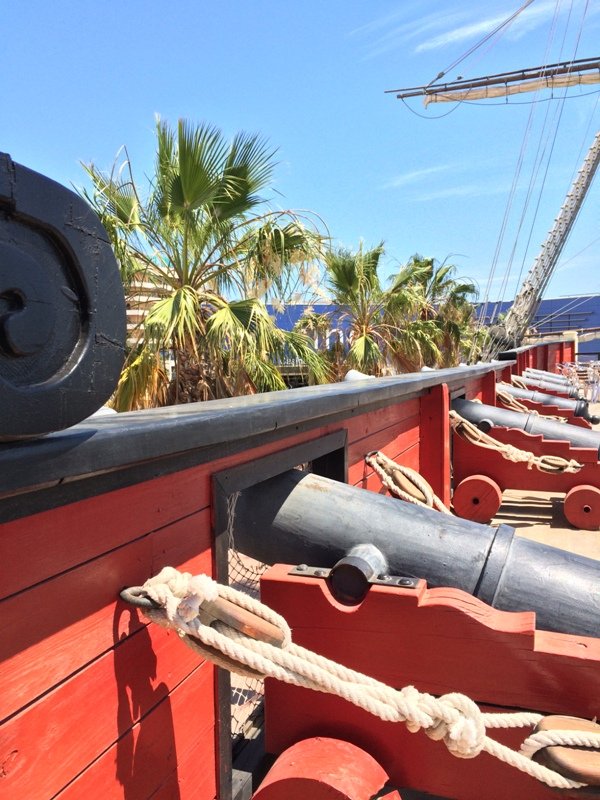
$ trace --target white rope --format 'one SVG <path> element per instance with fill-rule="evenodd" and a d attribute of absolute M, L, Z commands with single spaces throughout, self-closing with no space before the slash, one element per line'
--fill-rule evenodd
<path fill-rule="evenodd" d="M 567 418 L 562 416 L 541 414 L 538 410 L 529 408 L 522 402 L 506 391 L 501 389 L 501 384 L 497 384 L 496 389 L 496 397 L 505 407 L 515 411 L 531 414 L 539 417 L 542 419 L 547 419 L 563 423 L 567 423 Z"/>
<path fill-rule="evenodd" d="M 366 455 L 365 460 L 378 476 L 385 487 L 393 494 L 401 499 L 416 505 L 424 507 L 434 508 L 443 513 L 452 514 L 449 510 L 435 493 L 430 485 L 420 473 L 410 468 L 397 463 L 378 450 Z M 406 479 L 406 489 L 399 485 L 402 476 Z"/>
<path fill-rule="evenodd" d="M 443 741 L 454 756 L 471 759 L 484 751 L 554 788 L 563 789 L 581 788 L 585 784 L 571 780 L 550 769 L 531 760 L 530 755 L 542 746 L 575 742 L 576 746 L 600 747 L 600 736 L 569 731 L 545 731 L 533 734 L 524 741 L 523 752 L 517 752 L 487 736 L 486 729 L 532 727 L 542 720 L 542 715 L 528 712 L 494 714 L 481 712 L 476 704 L 465 695 L 453 693 L 437 698 L 409 686 L 397 691 L 374 679 L 345 667 L 292 643 L 290 627 L 284 619 L 262 603 L 228 587 L 219 585 L 206 575 L 196 576 L 167 567 L 144 584 L 148 596 L 161 605 L 161 609 L 142 611 L 152 620 L 165 627 L 174 628 L 190 646 L 234 672 L 272 677 L 286 683 L 339 696 L 385 721 L 404 722 L 412 733 L 423 729 L 430 738 Z M 221 622 L 205 625 L 194 612 L 206 601 L 214 600 L 218 594 L 279 627 L 284 638 L 281 647 L 258 641 Z"/>
<path fill-rule="evenodd" d="M 530 388 L 524 380 L 520 377 L 515 375 L 510 375 L 511 383 L 518 388 L 524 389 L 525 390 L 529 390 Z"/>
<path fill-rule="evenodd" d="M 568 460 L 559 456 L 548 454 L 537 456 L 529 451 L 522 450 L 510 444 L 500 442 L 478 428 L 472 423 L 461 416 L 452 409 L 449 413 L 450 425 L 456 432 L 472 444 L 486 449 L 498 451 L 504 459 L 517 463 L 526 463 L 529 470 L 534 467 L 540 471 L 551 474 L 578 473 L 584 466 L 573 459 Z"/>

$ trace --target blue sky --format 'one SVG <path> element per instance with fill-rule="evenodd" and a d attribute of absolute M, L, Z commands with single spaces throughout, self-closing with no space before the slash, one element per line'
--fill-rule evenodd
<path fill-rule="evenodd" d="M 405 105 L 385 90 L 428 83 L 517 8 L 520 1 L 424 0 L 302 0 L 236 0 L 120 0 L 5 0 L 2 6 L 3 101 L 0 108 L 1 149 L 20 162 L 67 185 L 85 183 L 80 160 L 109 169 L 120 146 L 126 145 L 138 175 L 152 170 L 155 114 L 175 123 L 178 117 L 213 123 L 229 135 L 241 129 L 263 134 L 279 152 L 272 206 L 309 209 L 323 217 L 335 242 L 354 249 L 362 238 L 368 246 L 385 240 L 387 272 L 416 252 L 456 263 L 460 274 L 477 280 L 485 299 L 491 267 L 496 264 L 489 299 L 513 298 L 521 272 L 530 266 L 600 125 L 599 85 L 568 89 L 566 101 L 548 101 L 549 92 L 523 95 L 515 100 L 462 105 L 434 104 L 425 109 L 418 98 Z M 599 56 L 600 4 L 597 0 L 535 0 L 512 25 L 447 74 L 447 80 L 473 77 L 569 59 Z M 600 291 L 599 178 L 591 189 L 546 296 Z M 538 152 L 544 154 L 526 211 L 524 205 Z M 513 181 L 516 187 L 502 240 L 500 235 Z M 517 178 L 514 171 L 521 153 L 523 166 Z"/>

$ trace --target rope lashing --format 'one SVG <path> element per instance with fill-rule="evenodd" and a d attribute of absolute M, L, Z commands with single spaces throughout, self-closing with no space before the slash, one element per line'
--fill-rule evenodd
<path fill-rule="evenodd" d="M 449 510 L 435 493 L 429 483 L 416 471 L 408 467 L 399 464 L 378 451 L 372 451 L 365 456 L 365 461 L 376 473 L 385 487 L 394 495 L 405 501 L 421 506 L 437 509 L 443 513 L 450 514 Z"/>
<path fill-rule="evenodd" d="M 511 410 L 530 414 L 537 416 L 541 419 L 547 419 L 563 423 L 567 423 L 567 418 L 562 416 L 542 414 L 537 410 L 529 408 L 523 403 L 509 393 L 501 389 L 498 384 L 496 387 L 496 398 L 501 402 L 503 406 Z"/>
<path fill-rule="evenodd" d="M 525 740 L 525 752 L 517 752 L 489 737 L 487 729 L 533 727 L 544 718 L 538 713 L 483 713 L 471 699 L 461 693 L 451 693 L 438 698 L 409 686 L 397 691 L 372 678 L 345 667 L 293 643 L 289 626 L 284 619 L 259 601 L 229 587 L 218 584 L 206 575 L 194 576 L 167 567 L 136 590 L 126 590 L 122 596 L 145 595 L 156 608 L 141 607 L 142 612 L 157 624 L 176 631 L 189 646 L 213 662 L 239 674 L 274 678 L 290 684 L 339 696 L 385 721 L 404 722 L 409 730 L 415 733 L 422 729 L 434 740 L 443 740 L 450 752 L 460 758 L 471 758 L 485 752 L 554 788 L 563 789 L 581 788 L 587 784 L 571 780 L 548 768 L 535 762 L 526 754 L 551 744 L 564 744 L 574 740 L 574 731 L 543 731 L 543 736 L 534 733 Z M 209 624 L 202 623 L 202 614 L 220 599 L 233 603 L 256 616 L 256 628 L 265 623 L 278 626 L 280 644 L 274 645 L 241 632 L 240 626 L 214 620 Z M 600 748 L 600 735 L 585 734 L 586 747 Z"/>
<path fill-rule="evenodd" d="M 488 434 L 478 429 L 474 424 L 460 416 L 456 411 L 452 410 L 449 412 L 450 424 L 456 433 L 474 445 L 491 450 L 496 450 L 507 460 L 517 463 L 527 463 L 528 469 L 535 468 L 542 472 L 554 474 L 571 473 L 578 473 L 584 466 L 573 459 L 568 460 L 558 456 L 548 455 L 536 456 L 532 453 L 498 441 Z"/>
<path fill-rule="evenodd" d="M 515 387 L 520 388 L 525 390 L 529 390 L 528 386 L 524 380 L 518 376 L 514 375 L 511 375 L 511 382 Z"/>

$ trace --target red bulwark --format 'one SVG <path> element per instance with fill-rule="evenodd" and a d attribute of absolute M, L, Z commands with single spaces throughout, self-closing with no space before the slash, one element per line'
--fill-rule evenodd
<path fill-rule="evenodd" d="M 262 600 L 286 618 L 292 628 L 295 642 L 400 689 L 407 684 L 436 695 L 462 691 L 487 710 L 530 710 L 592 718 L 600 713 L 600 640 L 535 630 L 534 614 L 498 612 L 457 589 L 428 590 L 422 581 L 415 591 L 373 585 L 363 603 L 352 608 L 339 605 L 330 595 L 323 580 L 290 576 L 286 565 L 276 565 L 262 579 Z M 565 796 L 485 754 L 469 760 L 454 758 L 441 742 L 433 742 L 422 732 L 411 735 L 403 724 L 386 723 L 336 697 L 267 680 L 266 693 L 266 750 L 277 755 L 295 743 L 311 737 L 331 737 L 352 743 L 374 757 L 390 776 L 390 784 L 459 800 L 545 800 Z M 517 749 L 528 732 L 520 728 L 507 731 L 491 731 L 491 736 Z"/>

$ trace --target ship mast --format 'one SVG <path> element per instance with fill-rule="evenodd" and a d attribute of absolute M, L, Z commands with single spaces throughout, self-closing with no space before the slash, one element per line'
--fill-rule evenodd
<path fill-rule="evenodd" d="M 556 218 L 551 229 L 503 322 L 505 337 L 516 346 L 520 345 L 539 305 L 571 229 L 575 221 L 600 162 L 600 130 L 596 136 Z"/>
<path fill-rule="evenodd" d="M 491 332 L 493 337 L 483 358 L 491 358 L 502 348 L 519 346 L 535 314 L 600 162 L 600 132 L 598 132 L 555 220 L 553 225 L 502 324 L 495 325 Z M 575 60 L 467 80 L 459 80 L 448 83 L 431 83 L 425 86 L 389 91 L 395 93 L 399 100 L 423 95 L 425 105 L 434 102 L 463 102 L 507 95 L 547 88 L 551 89 L 600 82 L 600 58 Z"/>

